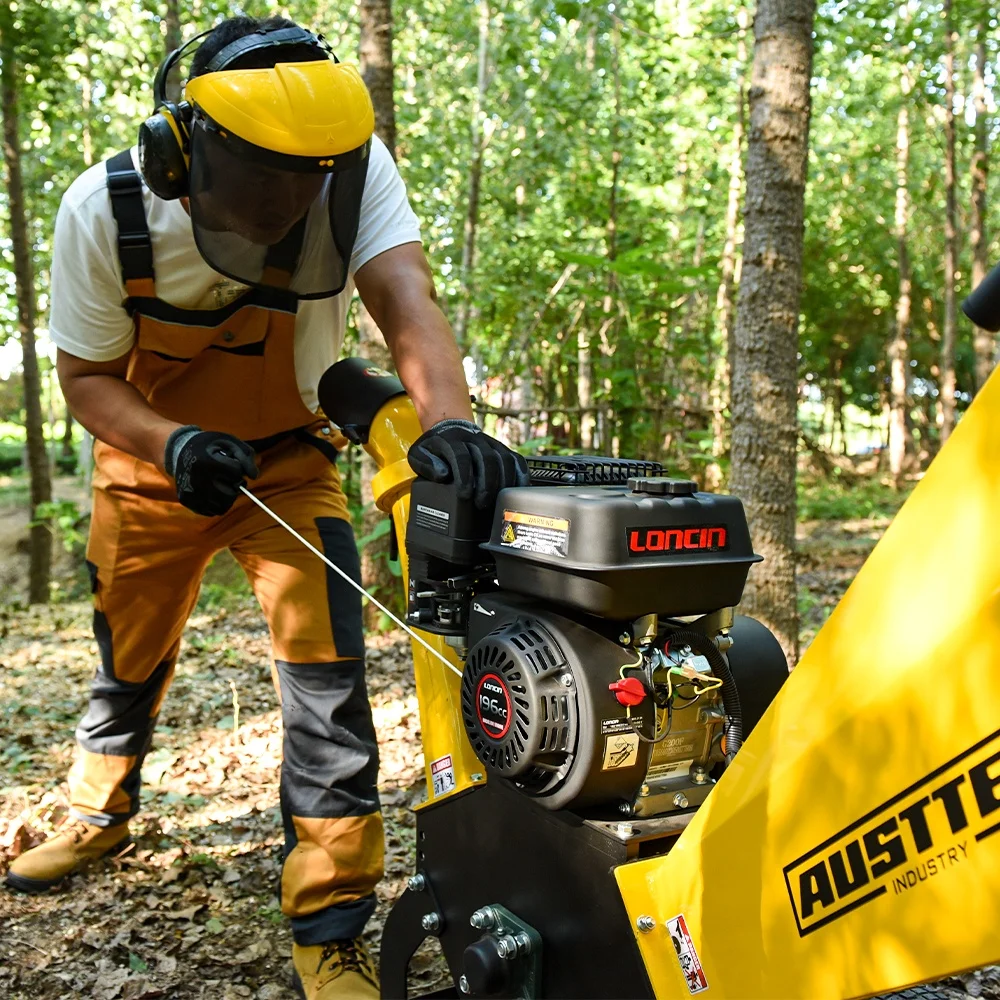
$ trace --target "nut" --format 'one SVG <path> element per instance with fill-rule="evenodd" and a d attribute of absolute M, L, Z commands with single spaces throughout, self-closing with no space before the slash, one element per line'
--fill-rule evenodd
<path fill-rule="evenodd" d="M 421 919 L 421 925 L 424 930 L 430 933 L 436 933 L 440 930 L 441 924 L 441 918 L 439 914 L 435 912 L 431 912 L 424 915 Z"/>
<path fill-rule="evenodd" d="M 640 932 L 647 933 L 654 929 L 656 925 L 654 918 L 648 915 L 642 915 L 637 918 L 636 923 L 637 928 Z"/>
<path fill-rule="evenodd" d="M 407 879 L 407 888 L 411 891 L 417 892 L 422 891 L 426 888 L 426 879 L 424 875 L 419 873 Z"/>

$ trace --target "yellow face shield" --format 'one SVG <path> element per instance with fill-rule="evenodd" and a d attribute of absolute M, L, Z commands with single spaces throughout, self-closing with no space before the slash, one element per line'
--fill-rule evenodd
<path fill-rule="evenodd" d="M 269 69 L 229 70 L 205 74 L 188 81 L 184 95 L 193 108 L 189 193 L 191 217 L 198 250 L 213 269 L 245 284 L 285 288 L 302 298 L 318 298 L 338 293 L 346 283 L 351 252 L 356 238 L 374 120 L 370 97 L 356 68 L 326 60 L 298 63 L 281 63 Z"/>

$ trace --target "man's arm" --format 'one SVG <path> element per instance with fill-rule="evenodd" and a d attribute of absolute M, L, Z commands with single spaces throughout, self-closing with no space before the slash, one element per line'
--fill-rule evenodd
<path fill-rule="evenodd" d="M 83 360 L 60 349 L 57 354 L 57 370 L 64 397 L 73 416 L 95 437 L 125 452 L 155 465 L 160 471 L 164 471 L 164 456 L 167 439 L 180 425 L 157 414 L 138 390 L 126 381 L 129 353 L 109 362 L 94 362 Z"/>
<path fill-rule="evenodd" d="M 473 420 L 472 410 L 462 362 L 454 336 L 446 319 L 437 305 L 433 278 L 420 243 L 406 243 L 384 252 L 366 262 L 356 273 L 355 282 L 362 300 L 380 329 L 392 355 L 398 373 L 416 409 L 422 427 L 425 431 L 439 421 L 450 418 Z"/>

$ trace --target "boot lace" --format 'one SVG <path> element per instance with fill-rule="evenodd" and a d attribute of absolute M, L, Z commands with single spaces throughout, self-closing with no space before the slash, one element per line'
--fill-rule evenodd
<path fill-rule="evenodd" d="M 316 971 L 317 975 L 328 961 L 331 971 L 352 971 L 359 974 L 375 987 L 379 988 L 372 961 L 363 943 L 358 939 L 347 939 L 328 942 L 324 947 Z"/>
<path fill-rule="evenodd" d="M 74 844 L 79 844 L 88 829 L 89 824 L 82 820 L 75 820 L 61 829 L 59 833 L 70 838 Z"/>

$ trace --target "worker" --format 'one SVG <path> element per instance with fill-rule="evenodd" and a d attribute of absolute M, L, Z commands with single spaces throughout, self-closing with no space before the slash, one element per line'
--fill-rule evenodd
<path fill-rule="evenodd" d="M 69 781 L 71 819 L 55 836 L 13 861 L 6 882 L 17 891 L 43 892 L 85 863 L 122 847 L 140 803 L 140 771 L 177 659 L 183 627 L 196 602 L 202 573 L 216 552 L 228 548 L 247 574 L 268 623 L 284 730 L 280 800 L 286 843 L 280 886 L 281 909 L 291 920 L 296 984 L 309 1000 L 379 996 L 376 974 L 361 939 L 383 871 L 383 829 L 377 789 L 378 752 L 366 687 L 360 596 L 239 491 L 244 485 L 356 581 L 361 578 L 357 551 L 326 420 L 318 409 L 317 382 L 339 353 L 355 287 L 383 334 L 424 430 L 408 454 L 414 470 L 489 508 L 500 488 L 527 482 L 526 462 L 474 425 L 460 351 L 437 301 L 417 222 L 390 153 L 375 135 L 372 103 L 357 68 L 338 62 L 324 40 L 284 18 L 225 20 L 197 40 L 181 105 L 166 101 L 163 82 L 191 43 L 170 54 L 156 77 L 156 113 L 141 126 L 138 145 L 86 170 L 67 190 L 57 216 L 52 271 L 50 334 L 58 349 L 57 370 L 70 411 L 96 438 L 93 511 L 87 558 L 94 598 L 94 629 L 100 655 Z"/>

